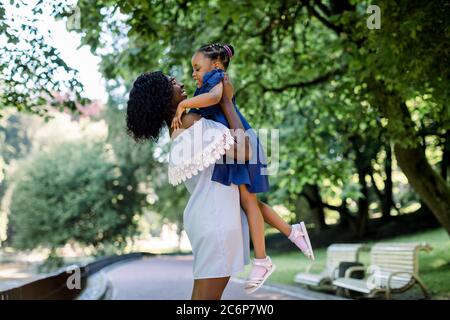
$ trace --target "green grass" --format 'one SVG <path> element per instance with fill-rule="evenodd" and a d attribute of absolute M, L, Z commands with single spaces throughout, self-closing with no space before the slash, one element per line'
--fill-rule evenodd
<path fill-rule="evenodd" d="M 424 252 L 420 252 L 419 257 L 419 275 L 429 290 L 434 299 L 450 299 L 450 238 L 443 228 L 420 233 L 392 238 L 383 240 L 383 242 L 426 242 L 432 246 L 433 250 L 428 253 Z M 296 273 L 304 270 L 310 264 L 303 255 L 297 251 L 287 253 L 279 254 L 269 251 L 268 253 L 276 265 L 278 270 L 269 278 L 268 283 L 275 283 L 291 285 L 295 285 L 293 279 Z M 320 272 L 325 265 L 326 251 L 324 248 L 314 250 L 316 259 L 313 265 L 312 272 Z M 363 251 L 360 256 L 360 259 L 366 266 L 369 262 L 369 251 Z M 247 266 L 244 272 L 239 275 L 239 277 L 245 278 L 251 267 Z M 368 242 L 369 246 L 375 242 Z"/>

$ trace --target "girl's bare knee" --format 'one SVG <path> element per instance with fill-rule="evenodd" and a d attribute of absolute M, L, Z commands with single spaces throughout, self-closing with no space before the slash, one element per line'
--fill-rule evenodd
<path fill-rule="evenodd" d="M 258 205 L 258 200 L 255 194 L 249 192 L 247 189 L 246 185 L 241 185 L 240 187 L 239 185 L 240 195 L 240 200 L 241 206 L 245 209 L 255 205 Z"/>

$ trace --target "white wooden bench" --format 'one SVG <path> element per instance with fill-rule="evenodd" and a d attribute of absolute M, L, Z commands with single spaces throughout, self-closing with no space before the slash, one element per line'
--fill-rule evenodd
<path fill-rule="evenodd" d="M 310 272 L 314 264 L 309 264 L 305 272 L 297 273 L 294 278 L 294 282 L 310 287 L 323 288 L 327 287 L 331 288 L 332 282 L 337 276 L 338 269 L 341 262 L 358 262 L 360 250 L 364 248 L 364 244 L 334 244 L 327 247 L 326 260 L 326 265 L 324 270 L 318 274 Z"/>
<path fill-rule="evenodd" d="M 344 277 L 334 280 L 333 285 L 344 290 L 348 296 L 352 296 L 352 291 L 361 293 L 368 298 L 372 298 L 380 294 L 384 293 L 386 299 L 390 299 L 392 293 L 401 293 L 406 291 L 411 288 L 416 284 L 420 286 L 425 298 L 430 298 L 425 286 L 419 277 L 419 272 L 418 253 L 420 250 L 429 251 L 432 249 L 427 243 L 377 243 L 372 248 L 370 256 L 370 265 L 367 270 L 368 277 L 362 280 L 351 278 L 351 274 L 356 271 L 360 271 L 366 268 L 358 266 L 347 269 Z"/>

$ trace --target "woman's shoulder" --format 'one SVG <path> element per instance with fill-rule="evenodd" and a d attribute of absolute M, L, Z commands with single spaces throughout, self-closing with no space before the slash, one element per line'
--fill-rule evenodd
<path fill-rule="evenodd" d="M 184 131 L 191 132 L 197 130 L 195 129 L 196 125 L 198 129 L 200 126 L 202 130 L 202 135 L 205 135 L 205 132 L 209 131 L 205 136 L 213 135 L 217 131 L 219 135 L 221 133 L 218 131 L 225 131 L 223 130 L 229 131 L 229 129 L 220 122 L 205 118 L 195 113 L 187 113 L 182 118 L 182 124 L 179 131 Z"/>
<path fill-rule="evenodd" d="M 201 116 L 195 113 L 188 113 L 184 115 L 183 116 L 181 120 L 182 122 L 181 128 L 186 129 L 190 127 L 196 122 L 201 119 Z"/>
<path fill-rule="evenodd" d="M 181 125 L 179 129 L 171 133 L 171 140 L 173 140 L 180 135 L 185 131 L 191 127 L 198 121 L 203 118 L 199 115 L 194 113 L 187 113 L 182 116 L 181 121 Z"/>

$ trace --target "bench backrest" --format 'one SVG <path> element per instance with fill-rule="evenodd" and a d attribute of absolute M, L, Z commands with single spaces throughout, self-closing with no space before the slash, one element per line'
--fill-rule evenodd
<path fill-rule="evenodd" d="M 398 288 L 406 285 L 413 279 L 411 274 L 418 275 L 419 271 L 418 256 L 418 251 L 425 249 L 426 250 L 431 248 L 427 244 L 419 243 L 377 243 L 372 247 L 371 254 L 371 262 L 370 271 L 372 274 L 373 280 L 377 287 L 386 287 L 389 276 L 395 272 L 407 272 L 394 276 L 392 279 L 392 287 Z"/>
<path fill-rule="evenodd" d="M 363 244 L 333 244 L 328 247 L 327 250 L 326 267 L 329 272 L 333 271 L 337 267 L 338 267 L 341 262 L 358 262 L 360 250 L 363 248 Z"/>

